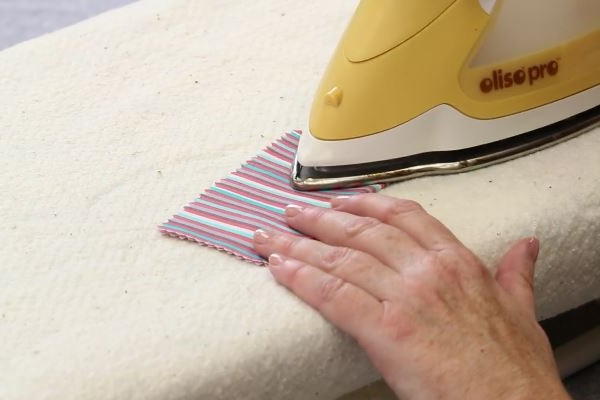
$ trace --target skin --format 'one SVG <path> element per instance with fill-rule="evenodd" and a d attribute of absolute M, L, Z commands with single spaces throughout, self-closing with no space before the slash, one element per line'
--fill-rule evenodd
<path fill-rule="evenodd" d="M 331 201 L 332 208 L 287 206 L 285 214 L 288 224 L 316 240 L 270 231 L 257 231 L 254 236 L 255 249 L 269 260 L 269 268 L 275 279 L 319 312 L 333 324 L 356 340 L 393 390 L 401 399 L 570 399 L 561 383 L 548 339 L 535 319 L 533 285 L 534 268 L 540 244 L 536 238 L 520 239 L 506 252 L 494 274 L 440 222 L 428 213 L 417 203 L 376 194 L 366 194 L 350 197 L 339 197 Z"/>

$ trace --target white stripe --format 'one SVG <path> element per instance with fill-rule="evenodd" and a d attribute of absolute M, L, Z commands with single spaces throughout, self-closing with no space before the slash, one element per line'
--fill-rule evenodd
<path fill-rule="evenodd" d="M 197 199 L 194 201 L 203 205 L 213 207 L 218 209 L 236 214 L 242 216 L 255 219 L 270 225 L 275 226 L 290 232 L 296 232 L 287 226 L 287 225 L 273 221 L 267 218 L 262 217 L 256 214 L 252 214 L 248 212 L 241 211 L 231 208 L 223 206 L 201 199 Z M 256 224 L 256 222 L 248 221 L 247 224 Z M 192 204 L 191 203 L 190 207 L 198 207 Z M 227 218 L 232 218 L 232 216 L 227 216 Z"/>
<path fill-rule="evenodd" d="M 282 213 L 284 212 L 284 208 L 275 206 L 255 199 L 251 198 L 248 197 L 227 189 L 220 187 L 218 187 L 219 190 L 230 194 L 235 198 L 233 199 L 239 200 L 238 197 L 247 199 L 248 202 L 252 201 L 263 205 L 268 209 L 272 208 L 278 210 Z M 253 205 L 252 203 L 248 203 L 248 204 Z"/>
<path fill-rule="evenodd" d="M 230 232 L 241 234 L 248 237 L 253 237 L 254 231 L 240 227 L 234 227 L 234 226 L 217 221 L 184 211 L 180 211 L 177 215 L 179 215 L 194 221 L 196 221 L 218 228 L 226 230 Z"/>
<path fill-rule="evenodd" d="M 290 168 L 291 164 L 288 162 L 282 160 L 270 154 L 263 150 L 262 149 L 259 153 L 261 156 L 275 163 L 285 167 Z"/>
<path fill-rule="evenodd" d="M 284 144 L 280 142 L 277 142 L 277 145 L 282 148 L 288 151 L 293 154 L 295 153 L 296 149 L 293 149 Z"/>
<path fill-rule="evenodd" d="M 283 191 L 279 190 L 263 185 L 236 175 L 229 175 L 228 178 L 252 187 L 266 191 L 273 194 L 278 195 L 282 197 L 293 199 L 304 202 L 312 204 L 316 206 L 329 207 L 329 202 L 311 199 L 306 197 L 288 193 Z"/>

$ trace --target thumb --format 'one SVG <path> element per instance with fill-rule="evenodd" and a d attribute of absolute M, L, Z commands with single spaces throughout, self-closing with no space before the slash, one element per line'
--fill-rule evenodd
<path fill-rule="evenodd" d="M 534 237 L 519 240 L 506 252 L 501 261 L 496 273 L 495 277 L 498 284 L 520 303 L 525 310 L 535 316 L 534 298 L 533 289 L 533 283 L 535 264 L 539 251 L 539 240 Z"/>

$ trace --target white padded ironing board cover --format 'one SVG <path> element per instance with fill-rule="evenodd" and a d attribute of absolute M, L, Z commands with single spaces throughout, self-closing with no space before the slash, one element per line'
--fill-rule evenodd
<path fill-rule="evenodd" d="M 267 271 L 210 249 L 161 236 L 155 227 L 205 188 L 288 129 L 304 128 L 314 88 L 357 1 L 341 0 L 320 1 L 260 0 L 249 2 L 210 0 L 147 0 L 0 52 L 0 219 L 0 399 L 332 399 L 378 378 L 356 345 L 272 281 Z M 518 237 L 536 234 L 543 246 L 536 278 L 539 317 L 548 317 L 597 297 L 600 290 L 600 217 L 600 129 L 539 153 L 468 174 L 418 179 L 389 187 L 384 193 L 416 199 L 448 226 L 490 264 Z"/>

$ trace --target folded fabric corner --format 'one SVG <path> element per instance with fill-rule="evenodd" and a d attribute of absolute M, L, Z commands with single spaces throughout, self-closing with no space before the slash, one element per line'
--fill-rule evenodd
<path fill-rule="evenodd" d="M 330 207 L 329 199 L 340 195 L 351 196 L 356 194 L 377 192 L 383 188 L 385 184 L 375 184 L 346 189 L 313 191 L 307 192 L 295 190 L 290 183 L 290 176 L 301 132 L 297 130 L 285 134 L 245 163 L 238 169 L 214 184 L 165 223 L 159 226 L 159 230 L 166 235 L 195 242 L 227 253 L 249 262 L 262 266 L 267 262 L 254 250 L 252 242 L 254 233 L 257 229 L 285 232 L 300 236 L 305 235 L 290 228 L 286 223 L 283 215 L 285 207 L 290 204 L 309 206 Z"/>

